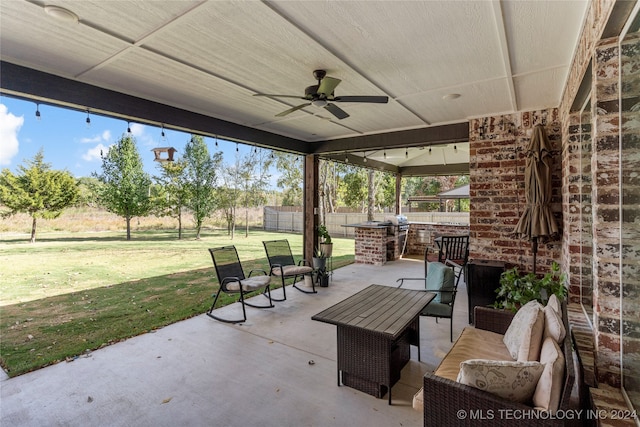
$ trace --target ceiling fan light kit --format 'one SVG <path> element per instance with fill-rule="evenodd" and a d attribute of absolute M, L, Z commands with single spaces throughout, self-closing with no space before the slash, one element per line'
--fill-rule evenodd
<path fill-rule="evenodd" d="M 277 114 L 276 117 L 283 117 L 293 112 L 311 105 L 320 108 L 324 108 L 340 120 L 350 116 L 334 103 L 339 102 L 370 103 L 388 103 L 388 96 L 353 96 L 335 97 L 334 90 L 342 80 L 327 76 L 325 70 L 316 70 L 312 73 L 318 82 L 317 85 L 308 86 L 305 90 L 305 96 L 268 94 L 258 93 L 253 96 L 260 96 L 294 98 L 299 98 L 308 102 L 295 106 Z"/>

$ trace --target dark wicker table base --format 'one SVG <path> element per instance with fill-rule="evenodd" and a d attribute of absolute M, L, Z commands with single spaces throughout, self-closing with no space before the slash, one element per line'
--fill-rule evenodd
<path fill-rule="evenodd" d="M 391 388 L 400 378 L 402 368 L 406 365 L 410 358 L 410 345 L 418 345 L 419 317 L 411 322 L 399 338 L 393 341 L 381 334 L 357 328 L 345 326 L 338 326 L 337 330 L 338 366 L 338 385 L 345 385 L 356 389 L 379 398 L 388 393 L 389 404 L 391 404 Z"/>

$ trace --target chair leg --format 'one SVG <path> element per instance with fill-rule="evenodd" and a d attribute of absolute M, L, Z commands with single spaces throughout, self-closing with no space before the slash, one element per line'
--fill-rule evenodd
<path fill-rule="evenodd" d="M 270 286 L 267 286 L 263 292 L 263 296 L 264 294 L 269 300 L 269 305 L 261 305 L 253 304 L 245 300 L 244 299 L 244 304 L 254 308 L 261 308 L 259 309 L 266 308 L 271 308 L 275 307 L 273 304 L 270 292 Z"/>
<path fill-rule="evenodd" d="M 312 283 L 312 289 L 311 291 L 299 288 L 296 284 L 297 278 L 297 274 L 294 278 L 294 280 L 293 287 L 300 291 L 304 293 L 310 294 L 317 293 L 317 291 L 315 288 L 315 281 L 313 280 L 313 276 L 311 281 Z M 304 279 L 305 275 L 303 274 L 302 276 L 304 281 Z"/>
<path fill-rule="evenodd" d="M 217 292 L 212 305 L 206 315 L 216 320 L 227 323 L 241 323 L 246 321 L 246 313 L 244 303 L 244 298 L 242 293 L 240 293 L 241 297 L 241 303 L 243 314 L 243 319 L 234 320 L 222 318 L 213 314 L 213 310 L 221 292 Z"/>
<path fill-rule="evenodd" d="M 453 342 L 453 331 L 452 333 L 453 327 L 453 313 L 450 319 L 450 341 Z"/>
<path fill-rule="evenodd" d="M 286 294 L 285 277 L 283 276 L 279 276 L 281 277 L 282 287 L 283 297 L 281 298 L 275 298 L 271 296 L 269 296 L 269 299 L 272 301 L 281 302 L 286 300 L 287 299 Z M 265 294 L 263 291 L 263 295 Z"/>

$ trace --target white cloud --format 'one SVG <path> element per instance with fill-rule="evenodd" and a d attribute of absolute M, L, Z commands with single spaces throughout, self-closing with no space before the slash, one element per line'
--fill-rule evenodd
<path fill-rule="evenodd" d="M 90 144 L 94 144 L 104 142 L 109 142 L 111 138 L 111 133 L 109 130 L 105 130 L 100 134 L 87 138 L 81 138 L 80 142 L 83 143 Z"/>
<path fill-rule="evenodd" d="M 156 142 L 152 136 L 146 132 L 147 128 L 146 126 L 138 123 L 134 123 L 130 125 L 130 127 L 132 136 L 136 139 L 137 142 L 146 147 L 152 147 L 156 146 Z"/>
<path fill-rule="evenodd" d="M 133 136 L 137 138 L 143 136 L 143 135 L 145 131 L 145 126 L 141 124 L 137 123 L 134 123 L 130 125 L 131 132 Z"/>
<path fill-rule="evenodd" d="M 18 153 L 19 143 L 17 136 L 24 122 L 24 116 L 17 117 L 11 113 L 9 113 L 7 108 L 4 104 L 0 104 L 0 141 L 3 141 L 0 145 L 0 165 L 8 165 L 11 163 L 11 159 Z"/>
<path fill-rule="evenodd" d="M 86 151 L 82 156 L 83 160 L 90 161 L 97 160 L 101 159 L 101 154 L 106 155 L 110 147 L 111 146 L 106 146 L 101 143 L 92 148 Z"/>

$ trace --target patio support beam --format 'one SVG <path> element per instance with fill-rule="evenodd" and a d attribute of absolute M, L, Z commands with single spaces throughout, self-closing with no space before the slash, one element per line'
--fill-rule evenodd
<path fill-rule="evenodd" d="M 342 153 L 352 151 L 374 150 L 376 149 L 409 147 L 439 145 L 447 143 L 464 142 L 469 141 L 469 122 L 466 121 L 462 123 L 391 132 L 382 134 L 365 135 L 355 137 L 324 141 L 310 144 L 314 153 Z"/>
<path fill-rule="evenodd" d="M 401 210 L 401 203 L 402 179 L 402 175 L 400 174 L 396 174 L 395 176 L 396 180 L 395 185 L 395 207 L 396 205 L 395 211 L 396 215 L 400 215 L 402 213 Z"/>
<path fill-rule="evenodd" d="M 319 159 L 317 155 L 310 154 L 304 157 L 304 194 L 303 217 L 304 224 L 303 227 L 303 241 L 304 259 L 310 261 L 313 257 L 315 248 L 318 243 L 318 239 L 316 231 L 318 223 L 318 215 L 317 213 L 319 201 L 318 193 L 319 183 Z"/>
<path fill-rule="evenodd" d="M 81 111 L 91 110 L 91 114 L 102 115 L 155 126 L 163 125 L 167 128 L 234 141 L 301 154 L 307 154 L 311 151 L 309 144 L 303 141 L 248 127 L 201 114 L 113 91 L 78 81 L 61 77 L 3 61 L 0 61 L 0 93 L 10 96 L 43 104 L 48 104 Z"/>

